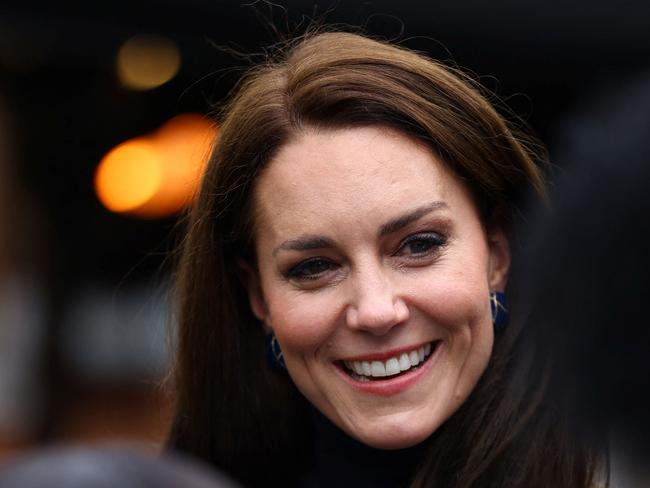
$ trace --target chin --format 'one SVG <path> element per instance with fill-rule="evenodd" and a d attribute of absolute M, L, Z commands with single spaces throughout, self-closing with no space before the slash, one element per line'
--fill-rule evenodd
<path fill-rule="evenodd" d="M 418 428 L 415 427 L 413 422 L 407 420 L 403 420 L 393 425 L 369 425 L 363 429 L 356 428 L 347 433 L 367 446 L 378 449 L 387 450 L 394 450 L 410 448 L 419 444 L 426 440 L 437 428 L 440 424 L 428 425 L 423 425 Z"/>

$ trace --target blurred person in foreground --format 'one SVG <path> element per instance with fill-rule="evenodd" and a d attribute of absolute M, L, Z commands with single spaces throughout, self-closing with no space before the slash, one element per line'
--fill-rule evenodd
<path fill-rule="evenodd" d="M 539 349 L 556 358 L 548 382 L 552 395 L 574 412 L 575 431 L 591 444 L 609 443 L 611 458 L 611 487 L 638 488 L 650 486 L 650 361 L 648 353 L 650 342 L 650 322 L 648 309 L 650 285 L 650 76 L 646 75 L 624 82 L 617 82 L 590 99 L 588 104 L 564 125 L 557 161 L 562 165 L 554 191 L 552 212 L 542 212 L 528 238 L 529 246 L 520 262 L 526 265 L 514 272 L 514 280 L 528 303 L 522 310 L 526 310 L 531 349 Z"/>
<path fill-rule="evenodd" d="M 112 448 L 95 449 L 75 447 L 56 447 L 39 451 L 0 466 L 0 488 L 235 488 L 237 485 L 195 461 L 175 455 L 168 455 L 154 457 L 126 449 Z"/>

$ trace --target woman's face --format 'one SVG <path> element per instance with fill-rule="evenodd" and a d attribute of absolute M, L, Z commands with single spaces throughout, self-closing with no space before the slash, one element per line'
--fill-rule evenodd
<path fill-rule="evenodd" d="M 392 129 L 372 127 L 329 131 L 307 131 L 282 148 L 259 178 L 255 190 L 255 238 L 259 272 L 249 271 L 249 293 L 254 314 L 278 336 L 290 377 L 307 399 L 336 425 L 368 446 L 391 449 L 409 447 L 426 439 L 465 401 L 489 362 L 493 340 L 488 291 L 504 289 L 509 260 L 508 244 L 500 231 L 487 235 L 467 188 L 424 146 Z"/>

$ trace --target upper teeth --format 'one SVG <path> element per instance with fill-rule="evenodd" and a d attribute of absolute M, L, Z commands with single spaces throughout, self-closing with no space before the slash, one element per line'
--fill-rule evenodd
<path fill-rule="evenodd" d="M 421 363 L 431 352 L 431 345 L 430 343 L 417 349 L 390 358 L 384 361 L 372 360 L 374 361 L 344 361 L 345 366 L 350 370 L 361 376 L 382 377 L 395 375 Z"/>

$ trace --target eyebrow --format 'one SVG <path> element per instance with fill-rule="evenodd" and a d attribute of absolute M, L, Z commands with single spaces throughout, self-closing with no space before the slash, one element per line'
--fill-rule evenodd
<path fill-rule="evenodd" d="M 274 257 L 280 250 L 286 250 L 301 251 L 334 247 L 335 244 L 333 240 L 322 236 L 304 236 L 299 238 L 288 240 L 284 242 L 274 249 L 273 253 Z"/>
<path fill-rule="evenodd" d="M 381 226 L 379 232 L 379 236 L 384 236 L 395 232 L 418 220 L 433 211 L 449 207 L 444 201 L 435 201 L 415 209 L 392 220 Z"/>
<path fill-rule="evenodd" d="M 389 221 L 381 226 L 379 232 L 379 236 L 384 236 L 396 232 L 432 212 L 439 209 L 448 208 L 448 205 L 442 201 L 436 201 L 417 208 Z M 273 257 L 281 250 L 300 251 L 335 247 L 335 243 L 332 239 L 322 236 L 307 235 L 298 238 L 285 241 L 273 250 Z"/>

